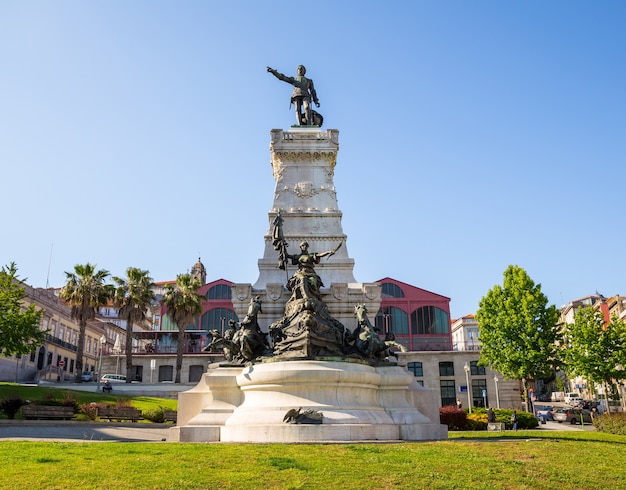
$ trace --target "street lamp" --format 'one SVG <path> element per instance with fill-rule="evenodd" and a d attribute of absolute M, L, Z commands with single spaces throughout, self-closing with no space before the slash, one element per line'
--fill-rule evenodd
<path fill-rule="evenodd" d="M 100 390 L 100 381 L 102 374 L 102 358 L 104 345 L 105 345 L 107 340 L 105 335 L 102 335 L 99 340 L 100 346 L 100 357 L 98 374 L 97 379 L 98 377 L 96 391 L 99 392 Z"/>
<path fill-rule="evenodd" d="M 500 401 L 499 396 L 498 383 L 499 379 L 497 375 L 495 375 L 494 378 L 495 387 L 496 395 L 497 408 L 500 409 Z"/>
<path fill-rule="evenodd" d="M 467 389 L 468 401 L 469 413 L 472 413 L 472 402 L 471 389 L 470 382 L 469 378 L 470 368 L 469 364 L 466 362 L 464 366 L 464 369 L 466 377 Z"/>

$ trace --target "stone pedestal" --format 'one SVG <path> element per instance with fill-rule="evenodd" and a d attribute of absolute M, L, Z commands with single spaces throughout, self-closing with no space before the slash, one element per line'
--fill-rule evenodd
<path fill-rule="evenodd" d="M 414 390 L 412 376 L 399 366 L 373 367 L 360 362 L 310 360 L 306 361 L 271 362 L 240 368 L 219 368 L 210 370 L 196 388 L 179 395 L 179 426 L 172 430 L 171 439 L 190 442 L 281 442 L 391 440 L 434 440 L 447 438 L 447 428 L 439 423 L 438 407 L 435 413 L 427 414 L 420 412 L 413 403 L 415 397 L 437 397 L 431 390 Z M 284 423 L 285 414 L 291 409 L 314 410 L 322 413 L 322 423 L 318 425 Z"/>
<path fill-rule="evenodd" d="M 251 299 L 259 295 L 263 302 L 263 311 L 259 316 L 259 323 L 263 329 L 283 316 L 285 304 L 291 293 L 285 287 L 289 277 L 296 271 L 297 266 L 289 265 L 287 271 L 278 268 L 278 252 L 274 249 L 272 233 L 273 223 L 279 210 L 284 221 L 283 226 L 284 236 L 289 245 L 287 251 L 291 254 L 299 253 L 299 244 L 304 241 L 309 242 L 309 251 L 318 253 L 335 249 L 339 243 L 344 242 L 334 255 L 323 258 L 320 264 L 316 265 L 316 271 L 325 285 L 321 291 L 330 314 L 351 331 L 354 327 L 354 305 L 364 303 L 373 315 L 378 311 L 381 299 L 381 287 L 376 283 L 358 283 L 353 275 L 354 260 L 349 256 L 347 238 L 342 229 L 342 212 L 338 209 L 337 194 L 334 184 L 334 174 L 339 146 L 339 131 L 334 129 L 322 130 L 316 127 L 298 127 L 287 130 L 275 129 L 271 131 L 270 153 L 273 175 L 276 182 L 273 205 L 268 215 L 268 230 L 264 238 L 264 255 L 258 262 L 259 276 L 255 283 L 234 284 L 233 289 L 233 305 L 238 315 L 243 318 Z"/>

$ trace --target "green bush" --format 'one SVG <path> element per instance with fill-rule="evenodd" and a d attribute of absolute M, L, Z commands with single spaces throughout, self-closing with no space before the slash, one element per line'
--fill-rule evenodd
<path fill-rule="evenodd" d="M 18 397 L 13 398 L 9 398 L 0 400 L 0 411 L 4 413 L 9 419 L 14 419 L 16 414 L 23 405 L 27 404 L 27 401 Z"/>
<path fill-rule="evenodd" d="M 142 411 L 143 418 L 149 420 L 154 423 L 164 423 L 164 413 L 165 409 L 162 407 L 156 407 L 158 408 Z"/>
<path fill-rule="evenodd" d="M 614 414 L 606 414 L 594 418 L 593 425 L 597 431 L 602 432 L 620 435 L 626 435 L 626 413 L 616 413 Z"/>
<path fill-rule="evenodd" d="M 64 391 L 63 398 L 59 399 L 52 393 L 48 394 L 41 399 L 37 400 L 33 400 L 31 403 L 42 406 L 68 406 L 73 407 L 75 412 L 78 408 L 78 403 L 70 391 Z"/>

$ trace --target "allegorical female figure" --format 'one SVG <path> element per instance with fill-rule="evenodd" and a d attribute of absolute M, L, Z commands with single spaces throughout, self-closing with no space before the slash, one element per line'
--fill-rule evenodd
<path fill-rule="evenodd" d="M 287 287 L 293 293 L 292 299 L 309 299 L 313 298 L 321 300 L 320 288 L 324 286 L 321 279 L 315 271 L 315 265 L 320 263 L 321 258 L 327 256 L 331 256 L 338 250 L 342 243 L 341 243 L 333 250 L 320 253 L 314 253 L 308 251 L 309 244 L 305 241 L 300 244 L 300 254 L 286 254 L 287 258 L 292 260 L 292 265 L 297 265 L 298 269 L 292 277 L 288 280 Z"/>

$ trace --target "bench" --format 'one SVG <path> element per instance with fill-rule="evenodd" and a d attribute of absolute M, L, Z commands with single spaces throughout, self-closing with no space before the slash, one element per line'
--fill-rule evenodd
<path fill-rule="evenodd" d="M 114 407 L 110 406 L 108 407 L 99 407 L 97 413 L 98 417 L 102 419 L 108 419 L 108 421 L 114 420 L 118 421 L 127 420 L 134 422 L 143 419 L 141 410 L 135 408 L 129 407 Z"/>
<path fill-rule="evenodd" d="M 494 431 L 504 431 L 505 429 L 505 424 L 503 423 L 497 423 L 491 422 L 493 423 L 488 423 L 488 424 L 487 428 L 489 432 Z"/>
<path fill-rule="evenodd" d="M 75 414 L 73 406 L 59 406 L 43 405 L 30 404 L 22 406 L 22 414 L 25 419 L 42 419 L 65 420 L 73 418 Z"/>
<path fill-rule="evenodd" d="M 172 422 L 176 425 L 177 419 L 177 412 L 175 411 L 164 411 L 163 416 L 163 421 L 166 422 Z"/>

